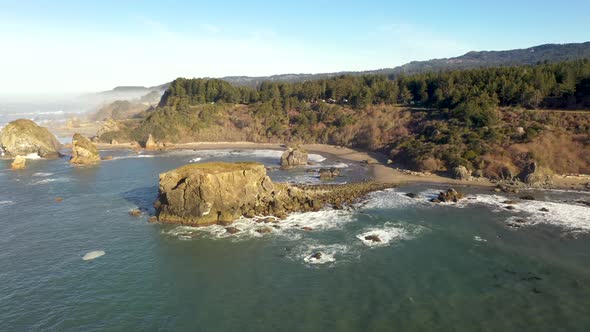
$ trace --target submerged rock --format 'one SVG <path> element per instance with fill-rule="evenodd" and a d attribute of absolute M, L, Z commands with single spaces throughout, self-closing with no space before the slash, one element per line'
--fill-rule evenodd
<path fill-rule="evenodd" d="M 418 194 L 414 193 L 405 193 L 404 195 L 410 198 L 418 198 L 419 196 Z"/>
<path fill-rule="evenodd" d="M 16 156 L 14 160 L 11 164 L 11 169 L 14 170 L 18 170 L 25 169 L 26 167 L 26 158 L 22 156 L 18 155 L 19 156 Z"/>
<path fill-rule="evenodd" d="M 267 175 L 264 165 L 250 162 L 232 163 L 215 162 L 213 163 L 190 164 L 160 175 L 158 198 L 154 205 L 159 220 L 165 222 L 197 225 L 220 224 L 230 223 L 242 216 L 276 216 L 280 218 L 291 212 L 317 211 L 324 206 L 338 206 L 351 203 L 356 199 L 370 192 L 391 187 L 390 185 L 367 182 L 343 185 L 298 186 L 280 183 L 273 183 Z"/>
<path fill-rule="evenodd" d="M 70 163 L 75 164 L 91 164 L 100 163 L 101 159 L 98 151 L 95 145 L 87 138 L 80 134 L 76 133 L 73 137 L 72 142 L 72 158 L 70 159 Z"/>
<path fill-rule="evenodd" d="M 335 178 L 341 175 L 341 173 L 340 169 L 333 167 L 329 168 L 324 168 L 319 170 L 319 176 L 321 180 L 330 180 Z"/>
<path fill-rule="evenodd" d="M 24 119 L 20 119 L 9 123 L 0 131 L 0 148 L 6 153 L 8 157 L 24 156 L 30 154 L 36 154 L 44 158 L 55 158 L 59 157 L 59 150 L 62 146 L 54 135 L 48 129 L 39 126 L 33 121 Z"/>
<path fill-rule="evenodd" d="M 308 153 L 302 149 L 296 148 L 290 148 L 282 154 L 280 163 L 282 167 L 286 167 L 303 166 L 307 165 L 308 157 Z"/>
<path fill-rule="evenodd" d="M 228 227 L 225 229 L 227 233 L 231 234 L 235 234 L 241 231 L 239 230 L 241 229 L 239 229 L 235 227 Z"/>
<path fill-rule="evenodd" d="M 310 259 L 319 260 L 322 258 L 322 254 L 321 252 L 317 252 L 312 254 L 309 256 Z"/>
<path fill-rule="evenodd" d="M 365 240 L 370 241 L 376 243 L 382 242 L 381 241 L 381 239 L 376 235 L 368 235 L 364 237 Z"/>

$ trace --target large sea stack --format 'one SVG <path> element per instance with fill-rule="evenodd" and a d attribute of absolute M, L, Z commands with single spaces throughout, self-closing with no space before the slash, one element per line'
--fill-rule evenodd
<path fill-rule="evenodd" d="M 307 165 L 308 158 L 308 154 L 305 150 L 298 148 L 289 148 L 281 155 L 281 166 L 287 168 L 297 166 L 302 166 Z"/>
<path fill-rule="evenodd" d="M 302 211 L 314 211 L 326 206 L 341 207 L 372 191 L 384 189 L 390 186 L 370 182 L 333 186 L 296 186 L 280 183 L 274 183 L 267 175 L 264 165 L 256 163 L 223 163 L 219 162 L 187 165 L 159 175 L 159 196 L 155 204 L 158 219 L 163 222 L 197 225 L 220 224 L 227 224 L 241 217 L 267 216 L 271 215 L 282 217 L 291 212 Z"/>
<path fill-rule="evenodd" d="M 59 150 L 62 146 L 55 136 L 45 128 L 39 126 L 33 121 L 25 119 L 20 119 L 9 123 L 4 127 L 0 133 L 0 146 L 4 152 L 9 157 L 14 157 L 21 155 L 36 154 L 44 158 L 55 158 L 59 157 Z"/>
<path fill-rule="evenodd" d="M 72 142 L 72 158 L 70 159 L 70 163 L 75 164 L 91 164 L 100 163 L 101 159 L 98 151 L 95 145 L 87 138 L 80 134 L 76 133 L 73 137 Z"/>

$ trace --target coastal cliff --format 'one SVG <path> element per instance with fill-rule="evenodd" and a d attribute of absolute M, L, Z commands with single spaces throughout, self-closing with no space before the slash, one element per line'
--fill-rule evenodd
<path fill-rule="evenodd" d="M 270 216 L 284 217 L 287 213 L 303 211 L 316 211 L 326 206 L 339 208 L 354 201 L 372 191 L 385 189 L 392 185 L 367 182 L 334 186 L 297 186 L 281 183 L 274 183 L 267 175 L 264 165 L 256 163 L 223 163 L 219 162 L 188 165 L 159 175 L 159 195 L 155 205 L 158 220 L 164 222 L 197 225 L 227 224 L 241 217 Z"/>

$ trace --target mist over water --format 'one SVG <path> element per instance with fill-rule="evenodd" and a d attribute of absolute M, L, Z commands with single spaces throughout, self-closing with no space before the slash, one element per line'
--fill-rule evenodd
<path fill-rule="evenodd" d="M 243 218 L 233 225 L 242 231 L 230 236 L 221 225 L 201 228 L 147 223 L 157 192 L 158 174 L 198 159 L 202 161 L 259 161 L 270 167 L 278 165 L 277 151 L 217 150 L 134 154 L 126 151 L 100 151 L 104 155 L 114 155 L 114 159 L 95 167 L 71 167 L 66 160 L 28 160 L 28 168 L 20 173 L 7 170 L 10 161 L 0 159 L 0 319 L 3 331 L 196 331 L 336 331 L 452 331 L 587 331 L 590 321 L 590 240 L 586 208 L 576 200 L 590 200 L 588 193 L 533 192 L 538 201 L 518 203 L 516 212 L 501 208 L 505 196 L 466 187 L 467 199 L 461 204 L 437 205 L 427 199 L 441 188 L 430 185 L 415 185 L 374 193 L 351 210 L 296 213 L 275 225 L 280 228 Z M 319 182 L 316 173 L 299 170 L 273 170 L 268 173 L 275 181 Z M 360 181 L 368 176 L 367 169 L 356 163 L 346 162 L 339 182 Z M 530 225 L 516 229 L 507 226 L 513 216 L 530 220 Z M 341 164 L 341 160 L 318 155 L 319 166 Z M 129 216 L 128 211 L 137 207 L 146 212 L 140 217 Z M 255 232 L 261 227 L 273 227 L 269 235 Z M 418 200 L 404 196 L 407 192 L 419 193 Z M 548 216 L 537 213 L 539 207 L 548 207 Z M 381 243 L 365 239 L 369 235 L 379 236 Z"/>

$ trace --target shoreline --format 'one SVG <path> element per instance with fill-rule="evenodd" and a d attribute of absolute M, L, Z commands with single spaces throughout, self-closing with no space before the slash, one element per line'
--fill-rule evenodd
<path fill-rule="evenodd" d="M 387 165 L 387 157 L 379 153 L 355 150 L 350 148 L 324 144 L 301 144 L 300 146 L 308 152 L 326 154 L 348 161 L 366 162 L 371 177 L 375 182 L 394 185 L 415 184 L 429 184 L 465 186 L 484 188 L 493 188 L 498 184 L 485 178 L 474 178 L 470 180 L 458 180 L 430 173 L 421 173 L 393 167 Z M 282 150 L 286 148 L 285 144 L 276 143 L 228 142 L 193 142 L 177 144 L 157 150 L 148 150 L 142 149 L 142 151 L 162 151 L 185 150 L 245 149 L 250 150 L 261 149 Z M 588 190 L 587 185 L 590 181 L 590 176 L 569 176 L 563 175 L 555 177 L 553 185 L 549 188 L 524 187 L 521 189 L 534 189 Z M 96 143 L 98 150 L 109 150 L 134 149 L 132 144 L 116 144 Z"/>

